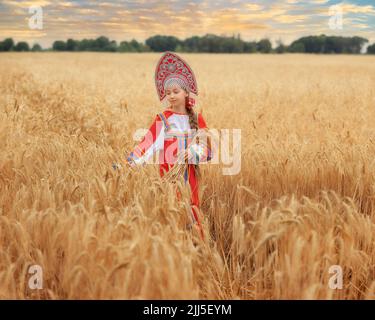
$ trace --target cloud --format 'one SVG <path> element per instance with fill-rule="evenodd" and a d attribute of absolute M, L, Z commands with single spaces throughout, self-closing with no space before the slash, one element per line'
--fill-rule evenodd
<path fill-rule="evenodd" d="M 362 6 L 353 4 L 348 4 L 342 4 L 338 6 L 343 10 L 343 13 L 358 13 L 375 14 L 375 10 L 374 6 L 370 5 L 366 5 Z"/>
<path fill-rule="evenodd" d="M 244 5 L 245 8 L 251 11 L 258 11 L 263 9 L 265 7 L 261 6 L 263 5 L 255 4 L 248 3 Z"/>
<path fill-rule="evenodd" d="M 58 6 L 65 8 L 69 8 L 78 7 L 78 3 L 75 3 L 66 1 L 62 1 L 58 3 Z"/>
<path fill-rule="evenodd" d="M 279 15 L 274 18 L 275 21 L 283 23 L 297 23 L 306 20 L 307 17 L 304 15 Z"/>
<path fill-rule="evenodd" d="M 2 3 L 3 5 L 20 7 L 24 8 L 28 8 L 32 6 L 46 6 L 51 4 L 51 1 L 44 0 L 36 1 L 17 1 L 7 0 L 3 0 Z"/>
<path fill-rule="evenodd" d="M 255 0 L 251 1 L 239 0 L 200 0 L 190 1 L 174 0 L 170 1 L 150 0 L 105 1 L 99 2 L 86 0 L 74 1 L 65 0 L 23 1 L 3 0 L 0 5 L 0 37 L 14 37 L 16 41 L 31 39 L 35 34 L 35 38 L 42 41 L 44 46 L 50 46 L 54 40 L 72 38 L 95 37 L 101 35 L 120 41 L 132 38 L 142 41 L 151 36 L 158 34 L 173 35 L 183 39 L 195 35 L 203 35 L 207 33 L 230 35 L 240 33 L 244 40 L 255 40 L 265 37 L 272 39 L 282 38 L 285 44 L 301 36 L 324 33 L 328 34 L 370 36 L 375 23 L 375 6 L 352 0 L 341 4 L 344 15 L 344 29 L 340 31 L 333 31 L 328 28 L 329 8 L 332 1 L 324 0 Z M 33 30 L 28 29 L 28 18 L 32 15 L 28 13 L 27 6 L 39 4 L 43 7 L 44 19 L 43 23 L 44 29 L 37 33 Z"/>

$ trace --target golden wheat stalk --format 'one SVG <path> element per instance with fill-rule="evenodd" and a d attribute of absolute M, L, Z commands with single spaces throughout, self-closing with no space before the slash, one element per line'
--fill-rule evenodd
<path fill-rule="evenodd" d="M 198 144 L 205 149 L 209 147 L 209 143 L 210 139 L 209 133 L 207 129 L 199 129 L 193 137 L 191 141 L 188 145 L 187 148 L 183 150 L 178 154 L 176 162 L 164 176 L 166 180 L 172 182 L 182 178 L 189 165 L 188 158 L 188 151 L 191 146 L 195 144 Z"/>

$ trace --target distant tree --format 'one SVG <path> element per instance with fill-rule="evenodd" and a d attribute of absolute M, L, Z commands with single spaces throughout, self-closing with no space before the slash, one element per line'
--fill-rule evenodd
<path fill-rule="evenodd" d="M 255 53 L 257 50 L 257 43 L 255 42 L 245 42 L 244 45 L 244 52 L 249 53 Z"/>
<path fill-rule="evenodd" d="M 177 52 L 184 52 L 185 50 L 183 45 L 181 44 L 177 45 L 177 46 L 175 50 Z"/>
<path fill-rule="evenodd" d="M 297 41 L 293 42 L 288 48 L 288 51 L 294 53 L 303 53 L 305 52 L 305 48 L 303 43 L 302 42 L 298 42 Z"/>
<path fill-rule="evenodd" d="M 105 51 L 112 52 L 116 52 L 118 48 L 117 43 L 115 40 L 111 40 L 113 41 L 110 41 L 109 45 L 105 48 Z"/>
<path fill-rule="evenodd" d="M 59 41 L 54 41 L 53 46 L 52 45 L 53 50 L 58 51 L 65 51 L 67 47 L 66 48 L 66 43 L 63 41 L 57 40 Z"/>
<path fill-rule="evenodd" d="M 213 50 L 211 48 L 210 42 L 210 38 L 214 37 L 214 35 L 208 34 L 204 36 L 199 38 L 198 45 L 198 52 L 213 52 Z"/>
<path fill-rule="evenodd" d="M 238 35 L 237 34 L 237 39 L 235 36 L 231 37 L 226 37 L 222 38 L 218 37 L 215 39 L 218 44 L 219 42 L 219 50 L 214 52 L 236 53 L 242 53 L 244 50 L 244 42 L 240 39 Z"/>
<path fill-rule="evenodd" d="M 133 51 L 137 52 L 141 52 L 142 51 L 141 44 L 134 39 L 133 38 L 130 42 L 130 46 L 132 47 Z"/>
<path fill-rule="evenodd" d="M 121 52 L 145 52 L 150 51 L 150 49 L 147 45 L 138 42 L 134 39 L 129 42 L 127 41 L 122 41 L 118 47 L 118 51 Z"/>
<path fill-rule="evenodd" d="M 351 43 L 350 41 L 352 54 L 353 53 L 361 53 L 362 48 L 364 44 L 368 42 L 368 39 L 361 37 L 355 36 L 351 38 Z"/>
<path fill-rule="evenodd" d="M 198 52 L 200 48 L 200 37 L 196 36 L 192 36 L 194 37 L 186 38 L 181 45 L 182 49 L 187 52 Z M 151 46 L 150 48 L 152 49 Z"/>
<path fill-rule="evenodd" d="M 287 47 L 285 45 L 281 44 L 280 44 L 276 47 L 275 51 L 276 53 L 281 54 L 286 52 L 287 51 Z"/>
<path fill-rule="evenodd" d="M 180 40 L 173 36 L 167 36 L 157 35 L 149 38 L 143 43 L 133 39 L 130 41 L 121 41 L 118 45 L 115 40 L 111 40 L 105 36 L 101 36 L 95 39 L 87 39 L 79 40 L 69 39 L 65 42 L 60 40 L 53 42 L 52 50 L 59 51 L 89 51 L 112 52 L 161 52 L 166 51 L 189 52 L 226 53 L 251 53 L 256 52 L 267 53 L 274 52 L 278 53 L 291 52 L 327 54 L 333 53 L 338 54 L 358 54 L 362 52 L 367 39 L 360 37 L 327 36 L 323 34 L 316 36 L 308 36 L 302 37 L 294 41 L 288 46 L 284 45 L 280 40 L 276 42 L 276 47 L 274 50 L 269 39 L 262 39 L 258 42 L 254 41 L 246 41 L 242 40 L 240 34 L 233 34 L 232 36 L 209 34 L 202 36 L 195 36 Z M 26 51 L 31 50 L 26 42 L 20 42 L 15 45 L 13 38 L 8 38 L 0 42 L 0 51 Z M 36 43 L 31 48 L 32 51 L 39 51 L 43 50 L 40 45 Z M 374 53 L 374 44 L 367 47 L 367 53 Z"/>
<path fill-rule="evenodd" d="M 11 51 L 14 47 L 14 42 L 12 38 L 6 38 L 4 41 L 0 42 L 0 51 Z"/>
<path fill-rule="evenodd" d="M 261 52 L 262 53 L 267 53 L 271 52 L 272 48 L 272 44 L 271 44 L 270 40 L 266 39 L 261 39 L 257 44 L 257 51 Z"/>
<path fill-rule="evenodd" d="M 215 35 L 211 34 L 206 34 L 206 35 L 200 38 L 198 44 L 198 51 L 201 52 L 213 53 L 214 52 L 224 52 L 225 41 L 226 41 L 224 37 L 219 37 Z"/>
<path fill-rule="evenodd" d="M 18 42 L 14 48 L 15 51 L 28 51 L 30 50 L 29 45 L 27 42 L 20 41 L 22 42 Z"/>
<path fill-rule="evenodd" d="M 94 40 L 93 45 L 93 49 L 96 51 L 106 51 L 105 49 L 109 46 L 110 42 L 108 38 L 104 36 L 101 36 Z"/>
<path fill-rule="evenodd" d="M 133 52 L 134 50 L 128 41 L 124 41 L 120 42 L 120 43 L 118 47 L 118 51 L 121 52 Z"/>
<path fill-rule="evenodd" d="M 66 50 L 69 51 L 74 51 L 78 50 L 78 41 L 72 39 L 68 39 L 66 43 Z"/>
<path fill-rule="evenodd" d="M 117 51 L 117 44 L 115 40 L 110 41 L 107 37 L 103 36 L 100 36 L 94 40 L 90 40 L 86 41 L 83 45 L 83 50 L 92 51 L 102 51 L 100 52 L 107 51 L 113 52 Z"/>
<path fill-rule="evenodd" d="M 90 39 L 84 39 L 80 41 L 79 40 L 78 46 L 78 50 L 81 51 L 93 51 L 94 45 L 94 41 L 96 40 Z"/>
<path fill-rule="evenodd" d="M 42 47 L 37 43 L 35 43 L 32 47 L 31 51 L 42 51 Z"/>
<path fill-rule="evenodd" d="M 230 37 L 223 36 L 219 36 L 212 34 L 207 34 L 202 37 L 195 36 L 190 38 L 185 39 L 178 48 L 180 52 L 181 51 L 192 52 L 200 52 L 217 53 L 221 52 L 228 53 L 241 53 L 245 51 L 245 42 L 241 40 L 239 34 L 236 36 L 234 35 Z"/>
<path fill-rule="evenodd" d="M 151 50 L 149 46 L 143 43 L 140 44 L 142 52 L 150 52 Z"/>
<path fill-rule="evenodd" d="M 367 47 L 367 54 L 375 54 L 375 43 Z"/>
<path fill-rule="evenodd" d="M 284 45 L 281 40 L 279 40 L 276 42 L 277 46 L 275 50 L 276 53 L 281 54 L 286 52 L 287 50 L 287 46 Z"/>
<path fill-rule="evenodd" d="M 151 50 L 156 52 L 171 51 L 175 51 L 176 47 L 180 44 L 180 40 L 177 38 L 173 36 L 165 36 L 157 35 L 147 39 L 145 43 Z"/>
<path fill-rule="evenodd" d="M 297 43 L 302 43 L 304 48 L 304 52 L 315 53 L 320 53 L 324 52 L 327 42 L 326 36 L 322 35 L 317 37 L 316 36 L 312 36 L 304 37 L 298 40 L 297 39 Z"/>
<path fill-rule="evenodd" d="M 341 54 L 339 53 L 357 54 L 361 53 L 362 47 L 368 40 L 364 38 L 360 37 L 349 37 L 327 36 L 323 34 L 318 36 L 309 36 L 300 38 L 292 43 L 289 47 L 289 51 L 292 52 L 320 53 L 332 53 Z"/>

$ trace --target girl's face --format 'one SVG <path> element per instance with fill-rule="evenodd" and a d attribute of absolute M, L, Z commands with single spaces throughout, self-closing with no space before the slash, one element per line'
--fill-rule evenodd
<path fill-rule="evenodd" d="M 170 106 L 184 106 L 185 104 L 185 97 L 189 96 L 188 95 L 188 93 L 178 85 L 174 85 L 172 86 L 167 88 L 166 90 L 166 94 L 168 102 L 172 105 Z"/>

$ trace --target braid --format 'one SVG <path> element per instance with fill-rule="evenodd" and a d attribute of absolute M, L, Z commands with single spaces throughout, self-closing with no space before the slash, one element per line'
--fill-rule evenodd
<path fill-rule="evenodd" d="M 198 118 L 192 107 L 189 104 L 189 97 L 186 97 L 185 102 L 185 104 L 186 110 L 189 116 L 189 121 L 190 127 L 193 131 L 195 134 L 198 130 Z M 200 175 L 199 165 L 197 164 L 193 164 L 193 166 L 195 170 L 196 176 L 199 177 Z M 199 144 L 199 139 L 198 142 Z"/>
<path fill-rule="evenodd" d="M 189 120 L 190 128 L 196 130 L 197 132 L 198 128 L 198 123 L 196 115 L 195 117 L 195 112 L 194 112 L 192 107 L 190 107 L 187 103 L 186 105 L 186 109 L 189 116 Z"/>

